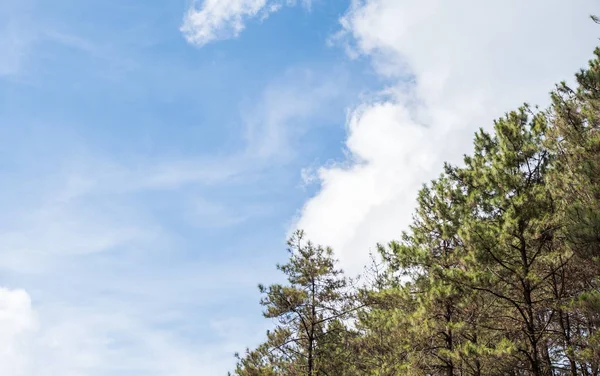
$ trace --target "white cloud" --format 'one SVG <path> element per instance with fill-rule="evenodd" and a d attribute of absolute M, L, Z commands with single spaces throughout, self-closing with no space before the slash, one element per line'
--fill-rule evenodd
<path fill-rule="evenodd" d="M 195 5 L 187 12 L 181 30 L 189 42 L 201 46 L 215 40 L 227 39 L 237 37 L 244 28 L 245 19 L 255 17 L 261 12 L 267 15 L 271 11 L 271 7 L 266 9 L 267 0 L 205 0 L 199 9 Z M 278 8 L 272 8 L 274 12 Z"/>
<path fill-rule="evenodd" d="M 346 270 L 359 271 L 368 259 L 368 253 L 377 243 L 397 239 L 410 222 L 419 186 L 441 173 L 443 161 L 460 162 L 461 155 L 470 152 L 473 132 L 479 127 L 491 127 L 493 119 L 523 103 L 544 104 L 554 83 L 568 78 L 590 58 L 599 30 L 588 20 L 588 15 L 597 11 L 594 0 L 568 2 L 557 0 L 483 2 L 475 0 L 446 1 L 392 0 L 356 0 L 341 21 L 343 29 L 338 38 L 348 43 L 349 50 L 370 57 L 377 74 L 390 80 L 391 87 L 385 90 L 386 99 L 377 98 L 357 108 L 348 121 L 346 143 L 349 159 L 342 166 L 324 167 L 319 170 L 321 191 L 304 205 L 297 223 L 315 241 L 334 246 Z"/>
<path fill-rule="evenodd" d="M 261 19 L 265 19 L 271 14 L 277 11 L 284 5 L 295 5 L 297 0 L 203 0 L 201 6 L 195 2 L 185 15 L 184 22 L 181 29 L 187 41 L 198 46 L 202 46 L 213 41 L 228 39 L 237 37 L 243 30 L 248 19 L 258 17 Z M 302 0 L 305 6 L 310 6 L 310 0 Z"/>
<path fill-rule="evenodd" d="M 22 376 L 29 375 L 29 364 L 28 359 L 30 348 L 29 344 L 31 336 L 37 329 L 37 319 L 32 309 L 30 297 L 25 291 L 19 290 L 11 290 L 0 287 L 0 374 L 10 376 Z"/>
<path fill-rule="evenodd" d="M 232 365 L 234 352 L 246 345 L 248 341 L 256 341 L 258 333 L 241 324 L 241 319 L 224 317 L 216 321 L 207 322 L 205 326 L 217 334 L 210 342 L 197 341 L 189 342 L 177 337 L 166 330 L 153 327 L 146 321 L 118 306 L 93 307 L 93 309 L 36 307 L 26 291 L 0 288 L 0 373 L 4 376 L 36 376 L 41 375 L 82 376 L 111 375 L 115 376 L 141 374 L 151 376 L 171 375 L 176 376 L 211 376 L 225 373 Z M 160 297 L 161 291 L 155 291 L 154 298 Z M 236 324 L 237 330 L 233 330 L 232 324 Z"/>

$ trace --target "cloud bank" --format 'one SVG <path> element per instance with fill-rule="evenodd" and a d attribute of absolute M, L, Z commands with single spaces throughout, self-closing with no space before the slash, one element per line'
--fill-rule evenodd
<path fill-rule="evenodd" d="M 490 128 L 493 120 L 523 103 L 544 104 L 554 83 L 571 77 L 591 56 L 599 31 L 587 17 L 598 9 L 592 0 L 572 2 L 552 0 L 485 2 L 474 0 L 447 1 L 443 0 L 368 0 L 355 1 L 341 20 L 342 30 L 337 37 L 354 56 L 364 56 L 370 59 L 377 74 L 390 84 L 379 96 L 356 108 L 348 119 L 346 146 L 348 159 L 332 167 L 323 167 L 317 172 L 321 190 L 302 207 L 297 225 L 316 241 L 334 246 L 346 270 L 358 273 L 368 260 L 368 253 L 377 243 L 399 238 L 410 222 L 419 186 L 440 174 L 444 161 L 460 162 L 462 155 L 469 152 L 473 133 L 479 127 Z"/>

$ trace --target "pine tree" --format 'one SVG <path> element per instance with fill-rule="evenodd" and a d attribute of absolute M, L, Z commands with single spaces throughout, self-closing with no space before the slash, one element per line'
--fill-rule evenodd
<path fill-rule="evenodd" d="M 387 286 L 379 291 L 369 293 L 371 309 L 363 314 L 361 322 L 365 329 L 365 342 L 376 344 L 382 353 L 379 357 L 380 361 L 372 365 L 372 374 L 393 375 L 399 374 L 414 375 L 478 375 L 489 374 L 503 364 L 498 359 L 498 354 L 506 353 L 505 343 L 496 336 L 487 336 L 480 326 L 489 312 L 489 300 L 479 292 L 469 289 L 453 280 L 456 270 L 464 270 L 466 253 L 459 231 L 465 212 L 465 197 L 445 175 L 421 190 L 413 225 L 400 242 L 392 242 L 386 247 L 380 246 L 380 251 L 388 266 Z"/>
<path fill-rule="evenodd" d="M 463 188 L 467 197 L 467 205 L 471 207 L 471 215 L 465 217 L 461 227 L 461 236 L 472 256 L 466 285 L 495 299 L 504 313 L 502 317 L 498 317 L 498 328 L 516 347 L 517 367 L 527 374 L 538 376 L 551 374 L 553 361 L 548 344 L 548 326 L 554 316 L 552 287 L 548 280 L 564 265 L 564 260 L 555 245 L 554 239 L 555 225 L 547 219 L 555 214 L 553 199 L 545 185 L 545 176 L 550 160 L 549 152 L 542 146 L 547 125 L 546 117 L 541 113 L 533 113 L 529 107 L 525 106 L 518 111 L 510 113 L 495 123 L 495 134 L 491 135 L 481 130 L 475 137 L 475 151 L 473 157 L 465 157 L 465 167 L 459 168 L 447 167 L 448 172 Z"/>
<path fill-rule="evenodd" d="M 561 306 L 557 329 L 561 336 L 569 361 L 570 374 L 600 375 L 600 335 L 597 331 L 600 321 L 600 118 L 600 49 L 595 49 L 596 59 L 591 61 L 587 70 L 583 70 L 576 76 L 578 87 L 574 90 L 562 82 L 552 95 L 553 104 L 549 112 L 553 126 L 548 144 L 550 149 L 556 154 L 556 159 L 549 181 L 561 213 L 560 222 L 561 228 L 560 239 L 566 249 L 572 253 L 572 259 L 566 279 L 568 283 L 568 299 Z"/>
<path fill-rule="evenodd" d="M 333 369 L 340 366 L 332 356 L 340 353 L 339 348 L 347 330 L 342 320 L 347 320 L 355 309 L 352 297 L 348 293 L 349 281 L 336 266 L 332 249 L 314 245 L 309 241 L 305 241 L 303 231 L 298 231 L 288 242 L 290 257 L 289 262 L 276 267 L 286 275 L 289 285 L 274 284 L 267 287 L 259 284 L 259 290 L 264 296 L 261 300 L 261 305 L 265 306 L 264 317 L 276 319 L 277 325 L 275 329 L 267 333 L 267 341 L 255 351 L 247 351 L 245 357 L 240 359 L 236 372 L 240 376 L 262 375 L 311 376 L 327 376 L 340 373 L 331 373 Z"/>
<path fill-rule="evenodd" d="M 463 166 L 446 165 L 443 174 L 420 191 L 413 223 L 400 240 L 378 247 L 381 260 L 373 265 L 370 282 L 356 291 L 335 265 L 331 250 L 305 242 L 300 231 L 289 241 L 290 262 L 277 267 L 287 276 L 289 285 L 260 286 L 265 317 L 278 320 L 264 343 L 238 359 L 237 376 L 355 376 L 362 375 L 385 376 L 405 375 L 434 376 L 600 376 L 600 180 L 600 48 L 594 60 L 576 76 L 578 85 L 574 90 L 562 82 L 552 94 L 552 106 L 543 112 L 526 105 L 497 120 L 492 134 L 481 130 L 475 135 L 473 155 L 465 156 Z"/>

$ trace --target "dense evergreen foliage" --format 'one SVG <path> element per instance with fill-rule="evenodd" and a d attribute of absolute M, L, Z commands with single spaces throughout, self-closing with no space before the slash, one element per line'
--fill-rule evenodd
<path fill-rule="evenodd" d="M 477 375 L 535 376 L 568 375 L 600 376 L 600 159 L 600 48 L 588 68 L 577 74 L 577 87 L 558 84 L 548 109 L 542 110 L 525 105 L 496 121 L 493 134 L 481 130 L 475 135 L 474 149 L 461 166 L 446 165 L 441 176 L 421 189 L 412 227 L 397 240 L 378 247 L 381 261 L 369 272 L 369 283 L 356 288 L 337 268 L 331 250 L 304 241 L 301 231 L 290 240 L 290 262 L 278 267 L 288 278 L 289 285 L 260 286 L 266 318 L 276 318 L 277 325 L 263 344 L 239 357 L 236 376 L 290 375 L 323 376 L 358 375 Z"/>

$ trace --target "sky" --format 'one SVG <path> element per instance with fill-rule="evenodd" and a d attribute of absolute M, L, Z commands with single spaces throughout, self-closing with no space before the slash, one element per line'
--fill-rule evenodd
<path fill-rule="evenodd" d="M 235 365 L 234 353 L 259 343 L 271 323 L 262 319 L 257 284 L 281 281 L 274 264 L 286 261 L 285 238 L 296 228 L 302 228 L 313 241 L 333 247 L 342 267 L 351 275 L 361 272 L 376 244 L 399 238 L 410 222 L 419 187 L 440 174 L 444 161 L 458 163 L 471 149 L 472 134 L 480 127 L 491 129 L 494 120 L 525 102 L 544 106 L 555 83 L 571 78 L 591 58 L 600 30 L 587 16 L 600 11 L 594 0 L 536 0 L 524 1 L 430 0 L 126 0 L 0 0 L 0 327 L 0 374 L 8 376 L 222 376 Z"/>

